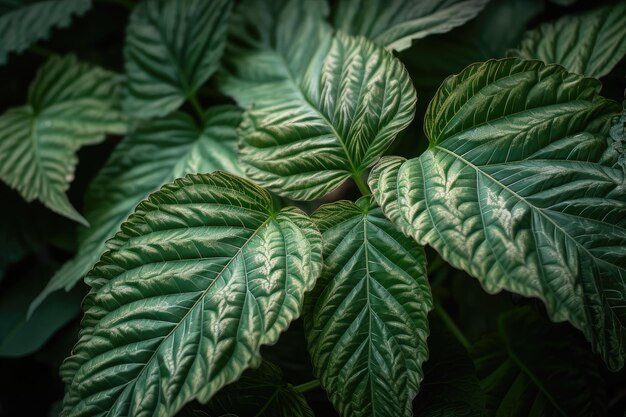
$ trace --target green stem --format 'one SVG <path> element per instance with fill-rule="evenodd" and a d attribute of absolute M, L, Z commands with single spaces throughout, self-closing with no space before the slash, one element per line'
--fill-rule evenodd
<path fill-rule="evenodd" d="M 189 100 L 193 107 L 201 123 L 205 122 L 204 121 L 204 111 L 196 96 L 197 95 L 193 95 L 189 97 Z"/>
<path fill-rule="evenodd" d="M 468 351 L 472 345 L 465 336 L 460 329 L 445 310 L 441 304 L 435 301 L 435 312 L 439 317 L 447 328 Z"/>
<path fill-rule="evenodd" d="M 437 257 L 428 265 L 427 272 L 428 275 L 432 275 L 444 266 L 446 265 L 445 261 L 439 256 L 435 256 Z"/>
<path fill-rule="evenodd" d="M 32 45 L 28 50 L 28 52 L 47 58 L 49 58 L 55 55 L 57 55 L 52 51 L 46 48 L 35 45 Z"/>
<path fill-rule="evenodd" d="M 321 385 L 319 380 L 315 379 L 316 380 L 309 381 L 305 383 L 295 386 L 294 389 L 296 392 L 303 393 L 314 389 L 320 387 L 320 384 Z"/>
<path fill-rule="evenodd" d="M 356 173 L 352 175 L 352 177 L 356 184 L 359 190 L 363 196 L 367 196 L 371 195 L 371 192 L 369 188 L 363 179 L 361 174 L 360 173 Z"/>

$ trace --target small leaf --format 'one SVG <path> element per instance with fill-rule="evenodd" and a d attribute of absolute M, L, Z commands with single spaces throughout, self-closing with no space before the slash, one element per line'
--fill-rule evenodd
<path fill-rule="evenodd" d="M 306 299 L 305 326 L 315 374 L 319 377 L 331 400 L 342 416 L 412 416 L 411 404 L 423 375 L 420 364 L 427 358 L 428 311 L 432 309 L 432 299 L 425 273 L 425 256 L 422 248 L 404 236 L 387 220 L 369 197 L 363 197 L 356 203 L 344 201 L 322 206 L 312 217 L 323 234 L 324 269 L 316 288 Z"/>
<path fill-rule="evenodd" d="M 604 381 L 598 370 L 592 355 L 562 326 L 555 326 L 542 320 L 531 309 L 523 308 L 506 313 L 500 317 L 498 334 L 486 336 L 473 348 L 473 354 L 483 389 L 487 395 L 487 407 L 490 415 L 517 417 L 538 416 L 560 416 L 565 417 L 602 416 L 606 414 L 607 399 L 604 389 Z"/>
<path fill-rule="evenodd" d="M 252 183 L 228 174 L 216 173 L 205 175 L 190 175 L 167 185 L 138 206 L 136 211 L 121 227 L 121 231 L 108 243 L 109 249 L 85 280 L 93 288 L 84 302 L 85 313 L 78 343 L 62 368 L 62 375 L 67 387 L 62 416 L 82 416 L 105 412 L 108 416 L 144 415 L 173 415 L 192 399 L 205 403 L 222 387 L 238 379 L 245 369 L 260 365 L 260 345 L 276 343 L 279 335 L 300 313 L 304 292 L 312 288 L 321 268 L 321 237 L 307 215 L 292 207 L 276 212 L 269 194 Z"/>
<path fill-rule="evenodd" d="M 185 100 L 195 96 L 197 91 L 217 69 L 224 47 L 232 2 L 227 0 L 146 0 L 138 4 L 130 17 L 124 50 L 126 72 L 128 76 L 128 83 L 124 103 L 125 108 L 138 118 L 149 118 L 165 115 L 177 109 Z"/>
<path fill-rule="evenodd" d="M 80 229 L 78 253 L 55 274 L 44 290 L 33 302 L 30 308 L 31 312 L 52 292 L 62 289 L 69 290 L 87 274 L 105 250 L 105 242 L 115 234 L 121 224 L 133 211 L 136 205 L 164 184 L 189 173 L 207 173 L 219 170 L 241 175 L 241 171 L 235 160 L 236 129 L 241 119 L 241 112 L 232 106 L 212 107 L 206 112 L 203 130 L 198 128 L 191 117 L 182 113 L 175 113 L 142 125 L 117 146 L 107 163 L 90 185 L 87 192 L 85 208 L 86 218 L 92 227 Z"/>
<path fill-rule="evenodd" d="M 258 0 L 250 3 L 243 3 L 234 26 L 248 28 L 249 32 L 237 35 L 232 49 L 228 51 L 227 67 L 230 71 L 222 84 L 223 89 L 247 109 L 241 129 L 240 157 L 248 176 L 276 193 L 293 199 L 308 200 L 319 198 L 336 188 L 350 177 L 360 175 L 384 153 L 398 133 L 412 121 L 416 97 L 409 77 L 401 63 L 388 52 L 363 38 L 355 38 L 339 33 L 334 38 L 328 26 L 301 1 L 284 2 L 283 9 L 274 12 L 277 17 L 258 18 L 263 2 Z M 266 29 L 273 35 L 258 39 L 257 34 Z"/>
<path fill-rule="evenodd" d="M 88 64 L 78 62 L 72 55 L 64 57 L 54 57 L 41 67 L 29 90 L 27 105 L 10 109 L 0 117 L 0 178 L 10 186 L 18 190 L 27 201 L 38 199 L 54 211 L 76 221 L 86 224 L 85 220 L 73 207 L 65 194 L 73 177 L 77 160 L 75 153 L 81 146 L 96 143 L 104 139 L 106 134 L 121 134 L 126 132 L 126 123 L 119 109 L 119 95 L 120 77 L 114 74 Z"/>
<path fill-rule="evenodd" d="M 568 15 L 554 22 L 546 23 L 526 34 L 518 50 L 512 51 L 512 55 L 530 59 L 539 59 L 547 63 L 556 63 L 562 65 L 569 71 L 598 78 L 607 75 L 626 53 L 626 2 L 621 2 L 596 9 L 580 15 Z"/>
<path fill-rule="evenodd" d="M 405 161 L 400 158 L 384 158 L 371 173 L 370 184 L 386 215 L 405 233 L 423 245 L 430 244 L 451 264 L 478 278 L 488 292 L 495 293 L 503 289 L 543 300 L 554 321 L 568 320 L 581 330 L 612 369 L 623 367 L 626 343 L 626 196 L 624 172 L 618 164 L 618 157 L 608 136 L 611 117 L 619 108 L 615 103 L 599 96 L 600 82 L 569 73 L 559 66 L 515 59 L 507 59 L 471 65 L 459 75 L 447 79 L 429 106 L 425 119 L 425 131 L 430 141 L 430 148 L 418 158 Z"/>
<path fill-rule="evenodd" d="M 30 0 L 26 1 L 0 0 L 0 64 L 5 64 L 7 52 L 22 52 L 39 40 L 47 38 L 54 27 L 69 27 L 73 15 L 80 16 L 90 9 L 92 4 L 91 0 Z"/>
<path fill-rule="evenodd" d="M 284 383 L 282 373 L 279 367 L 264 360 L 259 368 L 247 370 L 238 381 L 225 387 L 217 393 L 215 397 L 205 406 L 192 403 L 183 409 L 176 417 L 183 417 L 232 416 L 253 417 L 314 417 L 313 413 L 302 394 L 294 390 L 292 386 Z"/>
<path fill-rule="evenodd" d="M 345 0 L 339 2 L 334 20 L 336 27 L 343 32 L 353 35 L 362 35 L 387 48 L 401 51 L 410 47 L 412 40 L 423 38 L 433 34 L 444 33 L 474 18 L 485 6 L 489 0 L 422 0 L 418 1 L 410 0 Z"/>

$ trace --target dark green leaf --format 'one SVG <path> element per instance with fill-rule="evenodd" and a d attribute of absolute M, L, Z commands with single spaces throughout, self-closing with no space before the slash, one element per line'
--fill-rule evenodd
<path fill-rule="evenodd" d="M 524 308 L 505 314 L 500 318 L 498 334 L 484 337 L 473 349 L 473 354 L 483 389 L 487 395 L 487 407 L 490 415 L 513 417 L 542 416 L 550 417 L 605 416 L 607 400 L 604 389 L 604 382 L 591 355 L 567 330 L 564 325 L 554 326 L 538 317 L 530 308 Z"/>
<path fill-rule="evenodd" d="M 107 133 L 120 134 L 126 132 L 126 124 L 119 110 L 119 88 L 121 80 L 119 76 L 88 64 L 78 62 L 74 56 L 52 57 L 39 71 L 36 78 L 30 86 L 27 105 L 7 110 L 0 118 L 0 178 L 13 188 L 17 189 L 28 202 L 37 199 L 54 211 L 76 221 L 86 224 L 85 220 L 72 206 L 65 193 L 72 181 L 77 160 L 75 153 L 81 146 L 102 141 Z"/>
<path fill-rule="evenodd" d="M 611 115 L 618 110 L 616 104 L 599 96 L 600 82 L 569 73 L 558 65 L 547 66 L 538 61 L 508 59 L 472 65 L 459 75 L 446 80 L 431 103 L 425 119 L 425 130 L 430 141 L 430 148 L 421 157 L 405 161 L 399 158 L 385 158 L 373 171 L 369 181 L 384 211 L 404 233 L 413 237 L 422 245 L 430 244 L 451 264 L 478 278 L 488 292 L 495 293 L 503 289 L 544 300 L 553 321 L 568 320 L 583 332 L 594 348 L 614 370 L 623 366 L 626 343 L 626 211 L 625 173 L 618 164 L 618 156 L 608 135 Z"/>
<path fill-rule="evenodd" d="M 128 87 L 124 102 L 125 108 L 135 116 L 141 118 L 151 118 L 157 116 L 163 116 L 177 109 L 187 99 L 194 97 L 197 91 L 217 69 L 224 47 L 232 2 L 227 0 L 146 0 L 140 3 L 132 13 L 127 31 L 126 42 L 124 50 L 126 72 L 128 76 Z"/>
<path fill-rule="evenodd" d="M 6 63 L 6 53 L 15 52 L 22 52 L 30 46 L 40 40 L 48 37 L 52 29 L 56 27 L 69 27 L 73 15 L 81 15 L 91 8 L 91 0 L 0 0 L 0 64 Z"/>
<path fill-rule="evenodd" d="M 602 7 L 580 15 L 568 15 L 554 22 L 543 24 L 538 28 L 526 34 L 518 50 L 513 51 L 513 55 L 529 59 L 539 59 L 547 63 L 558 63 L 570 71 L 588 76 L 601 77 L 609 73 L 613 68 L 626 54 L 626 1 L 621 1 L 616 4 Z"/>
<path fill-rule="evenodd" d="M 447 32 L 473 18 L 485 7 L 489 0 L 385 0 L 344 0 L 339 2 L 334 21 L 338 29 L 352 35 L 362 35 L 387 48 L 400 51 L 410 47 L 412 40 L 423 38 L 433 34 Z"/>
<path fill-rule="evenodd" d="M 223 388 L 216 395 L 206 406 L 191 404 L 181 411 L 176 417 L 208 417 L 227 416 L 250 417 L 313 417 L 313 413 L 302 394 L 294 390 L 292 386 L 283 382 L 282 371 L 275 365 L 264 360 L 259 368 L 247 370 L 238 381 Z"/>
<path fill-rule="evenodd" d="M 306 298 L 305 326 L 315 374 L 319 377 L 331 400 L 342 416 L 411 416 L 411 403 L 417 392 L 422 376 L 421 364 L 428 357 L 426 342 L 428 331 L 427 313 L 432 307 L 432 299 L 425 273 L 425 256 L 422 248 L 406 237 L 386 219 L 370 197 L 363 197 L 356 203 L 344 201 L 322 206 L 312 217 L 323 234 L 324 248 L 324 266 L 322 275 L 313 293 Z"/>
<path fill-rule="evenodd" d="M 339 33 L 333 37 L 328 25 L 322 21 L 319 13 L 309 11 L 313 4 L 296 0 L 284 1 L 280 10 L 273 10 L 261 0 L 242 3 L 233 26 L 235 40 L 227 55 L 229 74 L 223 78 L 222 88 L 248 110 L 245 115 L 241 130 L 240 158 L 249 177 L 277 193 L 294 199 L 307 200 L 319 198 L 336 188 L 351 176 L 359 176 L 381 156 L 396 136 L 412 120 L 416 96 L 410 80 L 402 64 L 387 51 L 363 38 L 355 38 Z M 267 33 L 260 39 L 257 33 Z M 271 12 L 262 11 L 266 6 Z"/>
<path fill-rule="evenodd" d="M 321 269 L 321 238 L 314 225 L 306 215 L 294 208 L 276 210 L 268 193 L 254 184 L 229 174 L 216 173 L 205 175 L 190 175 L 167 185 L 140 204 L 134 214 L 121 226 L 121 230 L 108 244 L 110 251 L 106 252 L 85 280 L 93 289 L 84 302 L 85 314 L 78 343 L 62 367 L 62 375 L 67 386 L 63 416 L 84 416 L 106 412 L 108 416 L 173 415 L 191 400 L 206 402 L 222 387 L 238 379 L 245 369 L 260 365 L 260 345 L 275 343 L 292 320 L 299 316 L 304 293 L 312 288 Z"/>
<path fill-rule="evenodd" d="M 143 124 L 117 147 L 105 166 L 91 184 L 87 192 L 85 208 L 87 220 L 92 227 L 80 229 L 78 254 L 57 272 L 44 290 L 33 303 L 31 311 L 52 292 L 62 289 L 69 290 L 91 269 L 105 249 L 105 242 L 114 235 L 120 225 L 133 211 L 136 205 L 167 182 L 190 173 L 207 173 L 219 170 L 241 175 L 241 171 L 236 161 L 235 147 L 236 141 L 236 129 L 241 119 L 241 112 L 232 106 L 213 107 L 206 113 L 203 130 L 198 128 L 191 117 L 180 112 Z"/>

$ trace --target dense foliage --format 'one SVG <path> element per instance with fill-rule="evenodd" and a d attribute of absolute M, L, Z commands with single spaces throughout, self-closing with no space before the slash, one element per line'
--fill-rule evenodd
<path fill-rule="evenodd" d="M 101 416 L 431 416 L 621 416 L 626 410 L 626 104 L 620 105 L 626 86 L 626 1 L 525 0 L 0 0 L 0 72 L 5 83 L 0 95 L 0 194 L 3 218 L 0 233 L 0 415 Z"/>

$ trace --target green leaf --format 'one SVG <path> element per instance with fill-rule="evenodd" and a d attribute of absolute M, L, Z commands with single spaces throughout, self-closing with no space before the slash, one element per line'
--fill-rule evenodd
<path fill-rule="evenodd" d="M 28 304 L 41 288 L 42 278 L 49 276 L 50 268 L 37 267 L 29 269 L 27 274 L 18 278 L 4 286 L 0 295 L 0 357 L 17 357 L 29 355 L 40 349 L 49 339 L 56 332 L 79 314 L 80 310 L 80 302 L 84 294 L 80 291 L 75 291 L 68 293 L 58 293 L 46 300 L 41 306 L 37 313 L 28 318 L 26 316 Z"/>
<path fill-rule="evenodd" d="M 11 52 L 22 52 L 30 46 L 40 40 L 48 37 L 52 29 L 56 27 L 69 27 L 73 15 L 80 16 L 91 8 L 91 0 L 0 0 L 0 64 L 4 64 L 6 60 L 6 55 Z"/>
<path fill-rule="evenodd" d="M 473 349 L 473 354 L 483 389 L 487 395 L 487 408 L 490 415 L 511 417 L 542 416 L 580 417 L 605 415 L 607 401 L 604 389 L 604 381 L 598 370 L 593 357 L 563 325 L 559 326 L 552 325 L 538 317 L 531 309 L 523 308 L 501 315 L 499 322 L 499 330 L 497 334 L 484 337 Z"/>
<path fill-rule="evenodd" d="M 425 256 L 422 248 L 406 237 L 386 219 L 370 197 L 364 197 L 355 203 L 343 201 L 323 206 L 312 215 L 323 236 L 324 267 L 319 281 L 312 294 L 307 296 L 305 310 L 305 327 L 314 370 L 334 405 L 342 416 L 411 416 L 411 403 L 417 392 L 422 376 L 421 364 L 427 358 L 428 312 L 432 307 L 430 288 L 426 279 Z"/>
<path fill-rule="evenodd" d="M 568 73 L 560 66 L 516 59 L 507 59 L 471 65 L 460 74 L 446 80 L 429 106 L 425 119 L 425 130 L 430 141 L 430 148 L 418 158 L 405 161 L 399 158 L 385 158 L 372 172 L 370 184 L 386 215 L 405 233 L 423 245 L 430 244 L 450 263 L 477 278 L 488 292 L 495 293 L 503 289 L 544 300 L 553 321 L 568 320 L 579 328 L 612 369 L 623 367 L 626 342 L 626 214 L 625 173 L 617 163 L 617 152 L 609 145 L 608 126 L 612 113 L 618 110 L 616 104 L 599 96 L 600 84 L 597 80 Z"/>
<path fill-rule="evenodd" d="M 31 306 L 31 312 L 35 310 L 40 302 L 53 292 L 62 289 L 69 290 L 82 279 L 98 260 L 105 249 L 105 242 L 115 234 L 121 223 L 127 219 L 137 205 L 151 193 L 159 189 L 163 184 L 190 173 L 207 173 L 218 170 L 242 174 L 235 157 L 236 129 L 241 119 L 241 113 L 233 106 L 220 106 L 209 109 L 206 114 L 203 129 L 198 128 L 191 117 L 183 113 L 174 113 L 164 118 L 151 121 L 142 125 L 117 146 L 107 163 L 90 185 L 86 197 L 85 212 L 91 228 L 80 228 L 78 253 L 57 272 Z"/>
<path fill-rule="evenodd" d="M 485 6 L 489 0 L 423 0 L 419 1 L 409 0 L 345 0 L 339 2 L 334 20 L 335 25 L 339 30 L 352 35 L 362 35 L 387 48 L 399 51 L 410 48 L 412 40 L 423 38 L 433 34 L 444 33 L 474 18 Z"/>
<path fill-rule="evenodd" d="M 580 15 L 567 15 L 557 21 L 546 23 L 526 34 L 518 50 L 512 51 L 512 55 L 530 59 L 539 59 L 547 63 L 556 63 L 562 65 L 569 71 L 598 78 L 607 75 L 626 53 L 626 2 L 622 1 L 616 4 L 602 7 Z"/>
<path fill-rule="evenodd" d="M 125 108 L 135 116 L 141 118 L 149 118 L 165 115 L 177 109 L 187 99 L 193 98 L 198 90 L 217 69 L 224 47 L 232 2 L 228 0 L 146 0 L 138 4 L 131 15 L 127 31 L 124 50 L 125 64 L 128 81 L 124 104 Z"/>
<path fill-rule="evenodd" d="M 189 175 L 167 185 L 138 206 L 136 212 L 121 226 L 121 230 L 108 244 L 110 249 L 85 279 L 93 289 L 84 302 L 85 314 L 78 343 L 62 368 L 62 375 L 67 387 L 63 416 L 80 416 L 106 412 L 109 416 L 134 415 L 172 415 L 191 400 L 206 402 L 222 387 L 238 379 L 245 369 L 260 365 L 260 345 L 276 343 L 280 333 L 300 314 L 304 293 L 313 287 L 321 268 L 321 236 L 308 217 L 294 207 L 276 211 L 267 192 L 252 183 L 225 173 Z"/>
<path fill-rule="evenodd" d="M 197 404 L 191 404 L 181 411 L 176 417 L 238 416 L 245 417 L 314 417 L 313 413 L 302 394 L 294 390 L 293 386 L 284 383 L 282 373 L 279 367 L 264 360 L 259 368 L 247 370 L 238 381 L 220 390 L 212 400 L 204 407 Z"/>
<path fill-rule="evenodd" d="M 10 109 L 0 116 L 0 178 L 11 187 L 17 189 L 27 201 L 38 199 L 52 210 L 73 220 L 86 224 L 83 218 L 70 203 L 65 193 L 72 181 L 77 160 L 75 152 L 83 145 L 101 142 L 107 133 L 120 135 L 126 131 L 126 123 L 119 109 L 119 88 L 121 80 L 119 76 L 88 64 L 78 62 L 72 55 L 64 57 L 54 57 L 41 67 L 29 89 L 27 105 Z"/>
<path fill-rule="evenodd" d="M 485 415 L 485 395 L 482 390 L 473 361 L 467 351 L 443 325 L 440 320 L 430 320 L 430 334 L 428 340 L 429 357 L 424 366 L 424 379 L 421 385 L 419 394 L 414 403 L 414 415 L 421 417 L 481 417 Z"/>
<path fill-rule="evenodd" d="M 286 1 L 282 9 L 273 11 L 273 16 L 263 16 L 263 1 L 242 4 L 233 27 L 249 29 L 236 36 L 233 47 L 228 51 L 227 67 L 230 71 L 221 84 L 224 91 L 235 98 L 247 110 L 241 128 L 240 158 L 249 177 L 278 194 L 300 200 L 316 199 L 335 189 L 351 176 L 359 176 L 385 152 L 399 131 L 409 124 L 413 116 L 416 97 L 409 77 L 402 64 L 387 51 L 363 38 L 354 38 L 338 32 L 335 37 L 319 15 L 307 11 L 308 2 Z M 271 32 L 259 39 L 258 34 L 267 29 Z"/>

